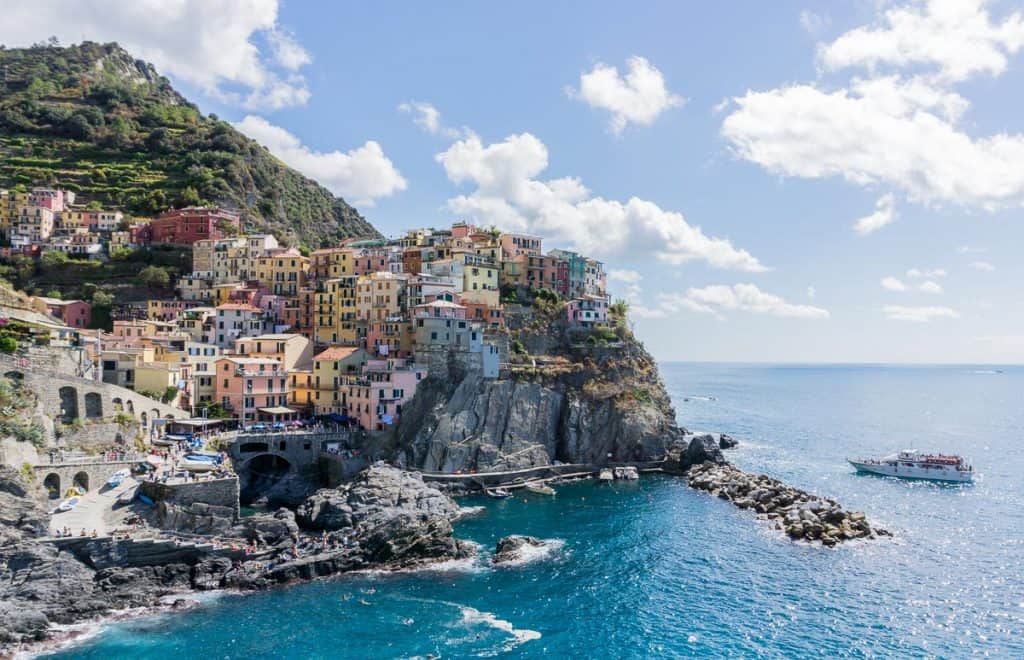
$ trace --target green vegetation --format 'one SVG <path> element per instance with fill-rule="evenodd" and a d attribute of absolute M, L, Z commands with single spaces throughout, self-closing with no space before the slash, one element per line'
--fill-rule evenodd
<path fill-rule="evenodd" d="M 223 409 L 219 403 L 209 403 L 204 406 L 200 404 L 197 408 L 197 416 L 203 416 L 203 410 L 206 410 L 206 417 L 210 419 L 227 419 L 233 416 Z"/>
<path fill-rule="evenodd" d="M 511 347 L 514 354 L 523 355 L 527 354 L 525 347 L 521 341 L 517 339 L 513 341 Z"/>
<path fill-rule="evenodd" d="M 0 49 L 0 177 L 0 187 L 57 185 L 83 194 L 89 201 L 122 208 L 131 216 L 151 216 L 169 207 L 211 203 L 242 211 L 247 231 L 272 232 L 286 242 L 316 247 L 349 237 L 376 237 L 380 235 L 351 206 L 311 180 L 284 165 L 261 146 L 214 116 L 203 116 L 196 107 L 179 95 L 165 78 L 115 44 L 84 43 L 66 48 L 48 45 L 22 49 Z"/>
<path fill-rule="evenodd" d="M 36 405 L 36 399 L 32 392 L 15 380 L 4 378 L 0 380 L 0 435 L 15 437 L 18 441 L 30 443 L 38 448 L 44 447 L 46 442 L 45 431 L 39 422 L 29 419 L 28 416 Z"/>

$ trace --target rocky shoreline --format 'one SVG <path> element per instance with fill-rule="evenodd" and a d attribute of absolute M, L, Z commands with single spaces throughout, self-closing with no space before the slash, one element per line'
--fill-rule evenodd
<path fill-rule="evenodd" d="M 750 474 L 728 463 L 722 454 L 721 449 L 734 447 L 736 442 L 724 435 L 717 437 L 711 434 L 693 436 L 685 451 L 681 454 L 679 464 L 691 488 L 707 492 L 740 508 L 751 510 L 792 539 L 818 543 L 826 547 L 833 547 L 843 542 L 858 539 L 875 539 L 881 536 L 892 536 L 887 530 L 870 524 L 863 512 L 848 512 L 834 500 L 817 496 L 767 476 Z"/>
<path fill-rule="evenodd" d="M 60 635 L 59 627 L 99 620 L 127 610 L 148 611 L 180 598 L 183 605 L 191 593 L 223 590 L 250 591 L 358 570 L 401 570 L 472 556 L 476 546 L 453 538 L 451 522 L 461 513 L 456 502 L 423 482 L 419 475 L 379 464 L 364 471 L 355 480 L 336 489 L 319 490 L 294 512 L 287 509 L 239 520 L 225 532 L 209 538 L 206 550 L 192 550 L 179 558 L 152 564 L 133 565 L 122 538 L 72 539 L 59 543 L 45 537 L 47 513 L 38 503 L 34 489 L 12 468 L 0 467 L 0 658 Z"/>

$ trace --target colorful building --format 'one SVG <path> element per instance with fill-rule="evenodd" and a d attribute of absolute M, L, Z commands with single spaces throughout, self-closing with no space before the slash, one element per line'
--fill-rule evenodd
<path fill-rule="evenodd" d="M 200 240 L 219 239 L 241 232 L 241 222 L 238 214 L 217 208 L 188 207 L 181 209 L 173 209 L 162 213 L 150 223 L 151 231 L 151 242 L 155 245 L 190 246 Z"/>
<path fill-rule="evenodd" d="M 294 417 L 294 410 L 287 407 L 290 399 L 290 384 L 288 376 L 277 360 L 267 358 L 230 356 L 218 359 L 215 363 L 214 387 L 216 399 L 224 409 L 243 424 L 249 424 L 260 420 L 277 421 Z"/>

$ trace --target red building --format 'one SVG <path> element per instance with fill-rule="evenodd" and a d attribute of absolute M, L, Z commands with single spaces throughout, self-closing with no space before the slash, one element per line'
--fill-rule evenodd
<path fill-rule="evenodd" d="M 45 297 L 39 297 L 38 300 L 42 301 L 48 309 L 50 314 L 58 318 L 66 325 L 75 328 L 87 328 L 91 320 L 91 304 L 80 300 L 63 300 Z"/>
<path fill-rule="evenodd" d="M 206 208 L 191 207 L 180 209 L 172 209 L 161 214 L 150 223 L 152 245 L 190 246 L 200 240 L 224 238 L 241 232 L 241 222 L 237 214 L 217 208 Z M 228 227 L 233 227 L 234 231 L 224 231 Z"/>

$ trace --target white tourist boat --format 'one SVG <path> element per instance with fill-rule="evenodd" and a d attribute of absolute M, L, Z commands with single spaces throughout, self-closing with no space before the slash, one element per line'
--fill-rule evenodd
<path fill-rule="evenodd" d="M 546 484 L 537 482 L 530 482 L 525 485 L 526 490 L 533 493 L 552 496 L 556 494 L 555 490 Z"/>
<path fill-rule="evenodd" d="M 973 481 L 974 470 L 963 457 L 956 455 L 932 454 L 923 454 L 911 449 L 877 459 L 847 459 L 858 471 L 907 479 L 917 479 L 964 483 Z"/>

